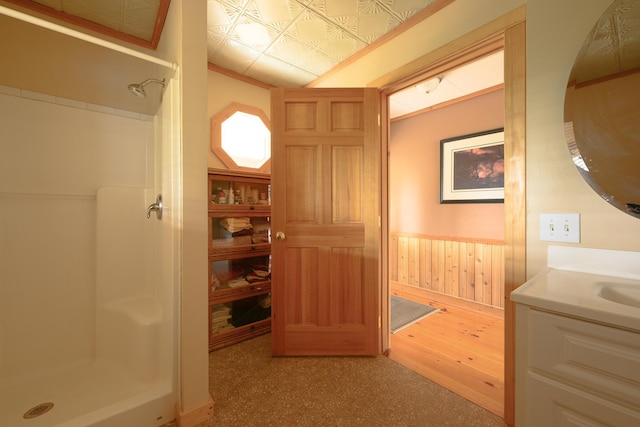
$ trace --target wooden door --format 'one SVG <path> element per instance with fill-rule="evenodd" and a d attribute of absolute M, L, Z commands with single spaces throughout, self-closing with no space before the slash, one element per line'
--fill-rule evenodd
<path fill-rule="evenodd" d="M 272 152 L 272 347 L 273 355 L 373 355 L 379 353 L 380 231 L 380 153 L 379 94 L 377 88 L 363 89 L 272 89 L 271 94 Z"/>

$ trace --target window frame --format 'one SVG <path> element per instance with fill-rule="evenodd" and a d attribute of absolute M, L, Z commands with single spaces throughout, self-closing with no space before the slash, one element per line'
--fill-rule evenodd
<path fill-rule="evenodd" d="M 265 173 L 270 173 L 271 156 L 258 168 L 243 166 L 238 165 L 234 159 L 226 152 L 222 146 L 222 124 L 237 112 L 241 112 L 247 114 L 258 117 L 263 123 L 267 129 L 271 132 L 270 121 L 266 114 L 259 108 L 250 106 L 236 102 L 233 102 L 214 115 L 211 119 L 211 149 L 227 168 L 231 170 L 244 171 L 249 171 Z"/>

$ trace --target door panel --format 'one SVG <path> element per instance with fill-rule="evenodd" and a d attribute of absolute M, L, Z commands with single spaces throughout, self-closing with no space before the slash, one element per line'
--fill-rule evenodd
<path fill-rule="evenodd" d="M 379 348 L 378 301 L 380 283 L 379 266 L 380 243 L 379 214 L 380 163 L 379 154 L 379 97 L 377 89 L 273 89 L 271 110 L 272 128 L 272 225 L 274 231 L 285 233 L 272 242 L 272 331 L 274 355 L 303 355 L 376 354 Z"/>

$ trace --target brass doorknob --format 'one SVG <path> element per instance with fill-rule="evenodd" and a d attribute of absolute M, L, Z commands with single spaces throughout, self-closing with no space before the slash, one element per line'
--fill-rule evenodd
<path fill-rule="evenodd" d="M 284 232 L 280 231 L 279 231 L 277 232 L 276 233 L 276 239 L 279 240 L 284 240 L 285 238 L 286 237 Z"/>

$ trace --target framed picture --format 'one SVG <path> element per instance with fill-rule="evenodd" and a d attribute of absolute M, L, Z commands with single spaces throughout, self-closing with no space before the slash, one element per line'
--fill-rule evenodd
<path fill-rule="evenodd" d="M 441 140 L 441 192 L 440 203 L 504 203 L 504 130 L 501 128 L 478 133 L 455 137 Z"/>

